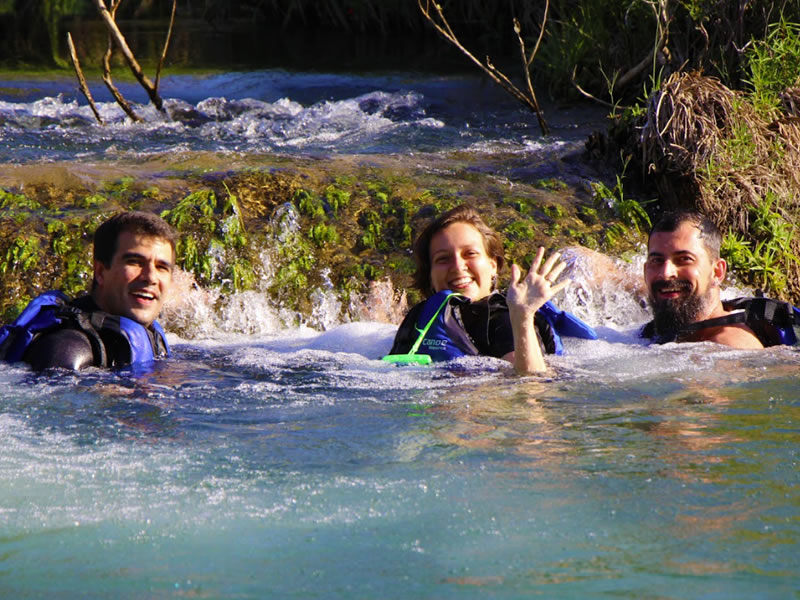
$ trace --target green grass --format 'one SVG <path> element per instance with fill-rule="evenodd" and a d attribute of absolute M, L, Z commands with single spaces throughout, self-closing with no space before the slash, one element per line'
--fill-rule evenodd
<path fill-rule="evenodd" d="M 787 87 L 800 85 L 800 24 L 781 20 L 770 25 L 765 40 L 754 40 L 746 52 L 746 61 L 750 77 L 745 81 L 748 85 L 752 104 L 763 117 L 770 118 L 775 114 L 780 103 L 779 94 Z"/>

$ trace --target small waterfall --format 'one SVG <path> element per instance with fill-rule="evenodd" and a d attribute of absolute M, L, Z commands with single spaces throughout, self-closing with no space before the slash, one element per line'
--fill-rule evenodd
<path fill-rule="evenodd" d="M 262 275 L 256 290 L 229 293 L 200 287 L 191 275 L 181 271 L 176 272 L 172 294 L 162 314 L 164 327 L 188 339 L 227 339 L 244 336 L 259 337 L 285 336 L 302 329 L 326 331 L 349 322 L 368 322 L 398 325 L 409 308 L 405 291 L 395 289 L 390 279 L 371 282 L 367 292 L 344 297 L 334 289 L 328 269 L 322 271 L 322 285 L 308 291 L 311 308 L 310 314 L 305 315 L 284 306 L 269 293 L 277 254 L 274 248 L 263 248 L 258 270 Z M 569 265 L 563 276 L 572 279 L 572 284 L 554 299 L 555 304 L 596 327 L 605 327 L 617 330 L 628 330 L 650 319 L 641 273 L 641 260 L 628 263 L 582 247 L 569 247 L 562 251 L 563 258 Z M 276 215 L 276 244 L 280 244 L 285 255 L 297 230 L 291 207 Z"/>
<path fill-rule="evenodd" d="M 562 249 L 562 259 L 569 265 L 562 276 L 571 279 L 572 283 L 563 294 L 553 300 L 560 308 L 567 310 L 594 326 L 603 326 L 619 329 L 629 328 L 646 321 L 650 318 L 642 275 L 644 250 L 639 258 L 631 262 L 626 262 L 583 247 L 575 246 Z"/>

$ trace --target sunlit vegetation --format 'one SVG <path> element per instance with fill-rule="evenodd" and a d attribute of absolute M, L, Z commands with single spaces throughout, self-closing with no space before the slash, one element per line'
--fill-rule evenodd
<path fill-rule="evenodd" d="M 477 206 L 491 225 L 504 233 L 508 260 L 528 264 L 538 246 L 557 247 L 599 238 L 618 219 L 610 208 L 597 205 L 589 193 L 565 199 L 566 189 L 555 192 L 520 183 L 512 200 L 490 180 L 397 171 L 392 169 L 304 166 L 300 160 L 291 170 L 250 169 L 216 174 L 207 170 L 195 175 L 182 175 L 180 189 L 127 178 L 102 181 L 87 189 L 26 188 L 26 194 L 11 189 L 0 192 L 0 199 L 7 207 L 0 216 L 0 310 L 4 321 L 15 315 L 31 297 L 48 289 L 62 289 L 72 296 L 88 289 L 91 282 L 91 237 L 98 224 L 118 210 L 133 208 L 159 213 L 180 232 L 177 263 L 201 287 L 217 290 L 216 301 L 225 304 L 227 295 L 252 289 L 273 296 L 276 305 L 310 315 L 312 290 L 329 285 L 342 297 L 345 311 L 348 299 L 366 293 L 371 283 L 389 278 L 396 290 L 409 290 L 414 266 L 410 245 L 429 218 L 465 201 Z M 581 216 L 580 209 L 598 215 L 593 221 Z"/>

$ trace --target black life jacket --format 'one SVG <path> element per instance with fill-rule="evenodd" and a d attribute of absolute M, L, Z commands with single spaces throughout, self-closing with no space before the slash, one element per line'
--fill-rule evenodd
<path fill-rule="evenodd" d="M 27 350 L 39 336 L 58 329 L 69 328 L 77 329 L 84 333 L 91 343 L 95 367 L 113 367 L 150 362 L 159 357 L 170 356 L 170 351 L 164 331 L 156 321 L 151 324 L 152 334 L 145 327 L 129 318 L 109 314 L 99 310 L 84 311 L 60 291 L 49 291 L 33 299 L 12 324 L 0 327 L 0 359 L 9 362 L 22 361 Z"/>
<path fill-rule="evenodd" d="M 797 345 L 800 338 L 800 309 L 787 302 L 763 297 L 742 297 L 731 300 L 726 300 L 722 302 L 724 308 L 729 311 L 737 311 L 724 316 L 689 324 L 669 334 L 656 336 L 653 321 L 647 323 L 642 330 L 641 337 L 650 338 L 656 343 L 665 343 L 673 341 L 680 335 L 711 327 L 716 327 L 741 323 L 751 329 L 764 347 L 779 345 Z"/>

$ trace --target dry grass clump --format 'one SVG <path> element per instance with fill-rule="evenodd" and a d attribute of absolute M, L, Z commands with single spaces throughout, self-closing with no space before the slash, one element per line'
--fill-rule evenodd
<path fill-rule="evenodd" d="M 723 231 L 736 236 L 744 243 L 741 249 L 751 254 L 747 263 L 755 284 L 778 296 L 800 299 L 800 236 L 793 234 L 800 223 L 800 117 L 786 115 L 770 122 L 758 113 L 742 94 L 730 90 L 716 79 L 693 73 L 674 73 L 649 101 L 640 138 L 642 159 L 650 175 L 656 178 L 664 208 L 696 208 L 710 216 Z M 794 108 L 798 89 L 787 89 L 783 97 L 783 108 Z M 772 280 L 769 273 L 777 274 L 778 279 Z"/>
<path fill-rule="evenodd" d="M 684 173 L 696 171 L 698 166 L 704 164 L 714 150 L 717 143 L 729 130 L 737 94 L 723 85 L 715 78 L 703 77 L 696 73 L 674 73 L 662 87 L 660 93 L 653 95 L 647 105 L 646 120 L 641 135 L 644 164 L 651 165 L 651 171 Z"/>

